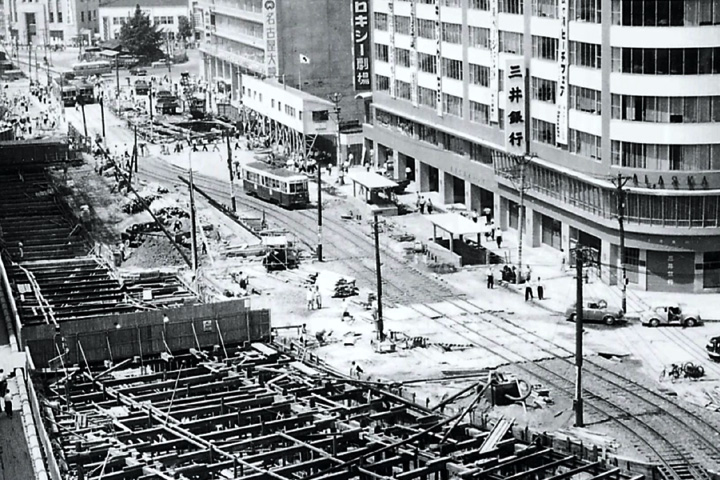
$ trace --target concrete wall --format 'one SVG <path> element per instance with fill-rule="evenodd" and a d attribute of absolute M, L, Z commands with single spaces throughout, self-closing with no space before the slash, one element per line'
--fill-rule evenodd
<path fill-rule="evenodd" d="M 141 355 L 151 355 L 166 351 L 166 345 L 172 351 L 180 351 L 192 348 L 205 348 L 225 344 L 237 344 L 247 341 L 261 341 L 269 338 L 271 325 L 269 310 L 250 310 L 247 299 L 212 304 L 188 306 L 172 309 L 117 315 L 61 322 L 59 334 L 52 325 L 29 326 L 23 328 L 24 344 L 30 348 L 36 367 L 47 367 L 49 360 L 57 356 L 59 351 L 69 351 L 63 359 L 66 364 L 93 363 L 108 360 L 116 361 Z M 170 323 L 164 324 L 163 318 L 167 314 Z"/>
<path fill-rule="evenodd" d="M 362 120 L 364 108 L 363 100 L 354 98 L 351 2 L 347 1 L 321 0 L 285 0 L 278 3 L 278 18 L 279 74 L 285 76 L 285 81 L 290 85 L 297 85 L 299 76 L 302 77 L 302 90 L 325 99 L 332 93 L 339 92 L 344 95 L 340 104 L 342 120 Z M 306 55 L 310 60 L 309 64 L 299 64 L 299 54 Z"/>

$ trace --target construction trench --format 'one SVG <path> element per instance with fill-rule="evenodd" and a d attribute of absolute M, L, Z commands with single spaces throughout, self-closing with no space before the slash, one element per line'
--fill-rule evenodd
<path fill-rule="evenodd" d="M 106 247 L 96 244 L 81 214 L 70 211 L 49 175 L 49 169 L 62 169 L 66 161 L 79 161 L 62 141 L 0 144 L 0 236 L 3 242 L 3 290 L 10 304 L 8 322 L 29 355 L 25 376 L 49 479 L 64 479 L 358 479 L 445 480 L 450 478 L 507 479 L 642 479 L 643 475 L 630 475 L 596 449 L 567 444 L 562 454 L 552 437 L 516 430 L 508 420 L 491 424 L 486 417 L 476 418 L 470 407 L 451 417 L 404 399 L 402 386 L 364 382 L 342 375 L 293 342 L 271 342 L 272 327 L 268 310 L 252 310 L 243 299 L 204 304 L 178 276 L 162 274 L 121 278 Z"/>

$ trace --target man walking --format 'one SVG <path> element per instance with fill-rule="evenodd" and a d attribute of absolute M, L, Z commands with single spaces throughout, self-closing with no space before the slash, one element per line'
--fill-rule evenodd
<path fill-rule="evenodd" d="M 541 282 L 541 277 L 537 277 L 537 292 L 538 300 L 543 300 L 544 298 L 544 287 L 542 283 Z"/>
<path fill-rule="evenodd" d="M 495 270 L 492 266 L 488 269 L 487 274 L 487 288 L 489 289 L 493 289 L 494 287 L 494 278 Z"/>
<path fill-rule="evenodd" d="M 530 300 L 534 299 L 533 291 L 532 289 L 532 285 L 530 281 L 526 281 L 525 285 L 525 300 L 526 302 Z"/>

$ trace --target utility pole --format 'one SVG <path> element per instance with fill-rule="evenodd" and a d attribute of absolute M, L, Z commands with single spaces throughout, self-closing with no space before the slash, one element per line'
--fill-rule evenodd
<path fill-rule="evenodd" d="M 120 52 L 116 52 L 115 58 L 116 80 L 116 96 L 118 100 L 118 112 L 119 110 L 120 88 L 119 71 L 119 60 Z"/>
<path fill-rule="evenodd" d="M 374 232 L 375 254 L 376 272 L 377 294 L 376 328 L 378 336 L 378 341 L 382 342 L 385 340 L 383 316 L 382 303 L 382 282 L 379 237 L 379 222 L 378 217 L 380 216 L 376 213 L 374 216 Z"/>
<path fill-rule="evenodd" d="M 138 156 L 139 158 L 138 142 L 137 125 L 134 125 L 134 169 L 135 173 L 138 173 Z"/>
<path fill-rule="evenodd" d="M 341 138 L 340 128 L 341 120 L 341 109 L 339 104 L 343 97 L 341 93 L 337 92 L 329 95 L 329 99 L 334 105 L 333 111 L 336 117 L 337 126 L 336 131 L 336 157 L 337 167 L 340 168 L 342 167 L 341 156 L 341 146 L 340 142 Z"/>
<path fill-rule="evenodd" d="M 622 294 L 622 304 L 621 306 L 623 313 L 627 313 L 627 280 L 625 258 L 625 238 L 624 221 L 625 199 L 625 192 L 624 187 L 629 180 L 629 177 L 623 177 L 622 174 L 618 173 L 617 178 L 613 180 L 616 190 L 617 205 L 620 243 L 619 252 L 621 267 L 621 278 L 620 278 Z"/>
<path fill-rule="evenodd" d="M 527 155 L 509 155 L 512 166 L 506 174 L 510 179 L 515 187 L 518 191 L 519 195 L 518 230 L 518 245 L 517 249 L 518 261 L 518 270 L 516 278 L 516 283 L 520 284 L 520 279 L 522 275 L 523 257 L 523 241 L 525 225 L 525 191 L 531 187 L 527 182 L 527 168 L 532 162 L 536 155 L 525 154 Z"/>
<path fill-rule="evenodd" d="M 583 346 L 583 274 L 584 252 L 582 247 L 578 245 L 575 250 L 576 262 L 576 313 L 575 317 L 576 337 L 576 349 L 575 353 L 576 373 L 576 386 L 574 404 L 575 414 L 576 420 L 575 427 L 584 427 L 583 412 L 582 385 Z"/>
<path fill-rule="evenodd" d="M 104 98 L 102 94 L 101 95 L 99 100 L 101 112 L 102 133 L 102 135 L 104 140 L 106 136 L 105 125 L 104 103 Z"/>
<path fill-rule="evenodd" d="M 318 227 L 318 234 L 317 257 L 319 262 L 323 262 L 323 256 L 322 225 L 323 221 L 322 214 L 322 176 L 321 174 L 322 168 L 318 161 L 316 164 L 317 172 L 317 181 L 318 187 L 317 196 L 318 212 L 317 210 L 318 220 L 317 219 Z"/>
<path fill-rule="evenodd" d="M 237 209 L 236 205 L 236 201 L 234 189 L 234 177 L 232 161 L 232 155 L 230 137 L 230 132 L 228 129 L 226 132 L 227 156 L 227 164 L 229 172 L 230 185 L 231 205 L 232 211 L 235 213 Z"/>
<path fill-rule="evenodd" d="M 81 107 L 83 122 L 84 131 L 84 135 L 87 139 L 88 136 L 86 119 L 85 110 L 85 100 L 82 96 L 78 96 L 79 102 Z"/>
<path fill-rule="evenodd" d="M 194 185 L 192 163 L 192 148 L 188 148 L 188 155 L 189 168 L 190 208 L 191 230 L 191 237 L 192 263 L 193 275 L 197 276 L 198 262 L 197 240 L 196 231 L 196 217 L 194 197 Z"/>

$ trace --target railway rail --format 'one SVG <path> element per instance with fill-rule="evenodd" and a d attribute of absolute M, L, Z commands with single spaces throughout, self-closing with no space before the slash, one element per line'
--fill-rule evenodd
<path fill-rule="evenodd" d="M 595 389 L 585 389 L 587 406 L 598 416 L 598 421 L 610 420 L 637 439 L 639 452 L 659 462 L 658 472 L 667 480 L 711 479 L 702 465 L 713 464 L 720 465 L 720 429 L 694 413 L 647 387 L 587 359 L 585 373 L 593 376 L 599 387 Z M 558 361 L 573 364 L 567 358 L 572 352 L 539 336 L 508 319 L 465 300 L 452 300 L 453 290 L 431 276 L 407 264 L 401 257 L 385 247 L 383 259 L 383 295 L 393 302 L 423 303 L 426 308 L 434 309 L 426 304 L 438 301 L 447 301 L 464 311 L 516 337 L 525 339 L 531 334 L 536 345 L 546 342 L 541 348 Z M 374 247 L 367 233 L 354 223 L 339 221 L 327 215 L 324 219 L 324 247 L 329 257 L 341 263 L 361 281 L 374 284 Z M 433 320 L 478 346 L 507 359 L 511 363 L 521 362 L 520 367 L 531 375 L 546 382 L 572 398 L 574 394 L 574 386 L 567 378 L 508 349 L 496 340 L 435 309 L 438 314 Z M 316 215 L 308 210 L 288 211 L 243 194 L 236 194 L 237 204 L 263 213 L 269 220 L 292 231 L 312 249 L 317 239 Z M 178 175 L 186 172 L 182 168 L 144 162 L 140 172 L 150 179 L 179 184 Z M 229 203 L 229 188 L 223 181 L 196 174 L 195 179 L 198 186 L 221 203 Z"/>

